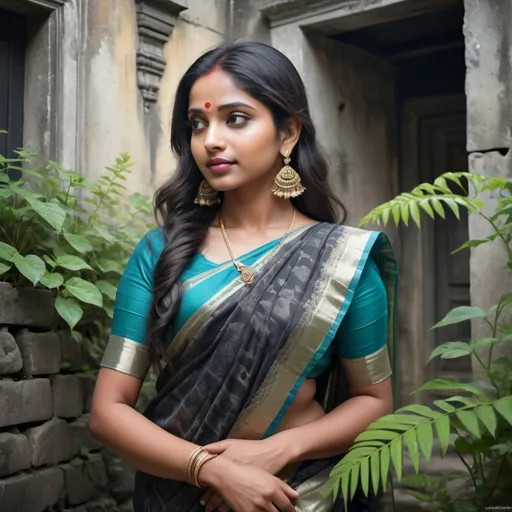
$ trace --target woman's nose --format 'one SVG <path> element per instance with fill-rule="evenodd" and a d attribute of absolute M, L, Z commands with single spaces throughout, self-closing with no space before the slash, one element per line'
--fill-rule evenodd
<path fill-rule="evenodd" d="M 206 150 L 210 152 L 217 150 L 221 150 L 225 149 L 225 140 L 222 131 L 221 127 L 217 126 L 213 123 L 211 123 L 206 134 L 204 144 Z"/>

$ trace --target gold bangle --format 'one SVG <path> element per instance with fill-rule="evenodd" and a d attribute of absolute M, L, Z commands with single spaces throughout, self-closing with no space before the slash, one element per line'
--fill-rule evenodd
<path fill-rule="evenodd" d="M 194 474 L 194 485 L 199 488 L 205 487 L 201 485 L 198 480 L 200 471 L 204 464 L 209 461 L 216 457 L 218 455 L 213 455 L 206 452 L 200 457 L 199 457 L 196 463 Z"/>
<path fill-rule="evenodd" d="M 193 484 L 192 478 L 193 474 L 193 468 L 195 460 L 199 454 L 203 453 L 203 448 L 201 447 L 196 447 L 191 453 L 189 457 L 185 471 L 185 479 L 188 483 Z"/>

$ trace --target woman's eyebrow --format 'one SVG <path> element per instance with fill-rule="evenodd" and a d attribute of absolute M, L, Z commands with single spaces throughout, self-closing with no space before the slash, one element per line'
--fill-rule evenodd
<path fill-rule="evenodd" d="M 231 102 L 233 103 L 224 104 L 217 107 L 217 110 L 222 110 L 234 108 L 239 107 L 243 107 L 248 108 L 253 110 L 257 110 L 252 106 L 243 102 Z M 190 114 L 197 113 L 203 113 L 205 109 L 194 107 L 188 110 L 189 115 Z"/>

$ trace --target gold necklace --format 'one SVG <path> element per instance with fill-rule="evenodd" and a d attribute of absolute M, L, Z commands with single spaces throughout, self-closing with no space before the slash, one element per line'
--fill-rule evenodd
<path fill-rule="evenodd" d="M 240 278 L 243 283 L 249 287 L 253 285 L 255 277 L 255 272 L 253 268 L 242 264 L 235 258 L 227 233 L 221 216 L 219 216 L 219 225 L 230 256 L 234 265 L 240 274 Z M 296 211 L 294 207 L 292 220 L 287 231 L 286 232 L 280 242 L 272 252 L 270 256 L 270 259 L 276 254 L 283 245 L 287 236 L 288 236 L 291 231 L 296 219 Z"/>

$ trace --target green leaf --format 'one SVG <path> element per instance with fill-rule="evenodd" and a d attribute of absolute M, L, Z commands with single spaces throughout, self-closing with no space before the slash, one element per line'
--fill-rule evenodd
<path fill-rule="evenodd" d="M 433 402 L 437 407 L 446 412 L 451 413 L 455 411 L 457 409 L 443 400 L 438 400 Z"/>
<path fill-rule="evenodd" d="M 416 430 L 418 444 L 427 462 L 430 462 L 433 446 L 433 432 L 432 425 L 430 422 L 419 425 Z"/>
<path fill-rule="evenodd" d="M 13 260 L 16 267 L 22 275 L 24 275 L 35 286 L 42 278 L 46 271 L 46 267 L 44 261 L 39 257 L 35 255 L 31 254 L 24 256 L 16 254 Z"/>
<path fill-rule="evenodd" d="M 74 234 L 64 231 L 63 235 L 67 242 L 78 252 L 82 254 L 92 251 L 93 247 L 91 243 L 85 236 L 81 235 Z"/>
<path fill-rule="evenodd" d="M 438 379 L 434 379 L 427 382 L 415 390 L 415 392 L 424 391 L 435 391 L 439 390 L 454 391 L 463 391 L 471 393 L 479 397 L 483 397 L 483 393 L 475 386 L 471 384 L 466 384 L 462 383 L 455 379 L 445 378 Z"/>
<path fill-rule="evenodd" d="M 352 500 L 357 490 L 359 478 L 359 470 L 358 466 L 355 466 L 351 469 L 350 474 L 350 499 Z"/>
<path fill-rule="evenodd" d="M 453 255 L 467 248 L 471 248 L 478 247 L 478 246 L 489 242 L 489 240 L 487 239 L 474 239 L 466 242 L 450 253 Z"/>
<path fill-rule="evenodd" d="M 445 456 L 450 442 L 450 418 L 445 415 L 441 415 L 434 420 L 435 426 L 436 426 L 437 436 L 439 440 L 441 452 L 443 457 Z"/>
<path fill-rule="evenodd" d="M 464 356 L 472 353 L 472 349 L 468 343 L 457 341 L 453 342 L 448 342 L 444 343 L 437 347 L 435 349 L 431 354 L 427 362 L 429 362 L 434 358 L 439 356 L 444 359 L 452 359 Z"/>
<path fill-rule="evenodd" d="M 428 201 L 430 200 L 428 199 L 424 199 L 419 202 L 419 206 L 433 219 L 435 218 L 435 215 L 433 210 Z"/>
<path fill-rule="evenodd" d="M 35 212 L 40 216 L 55 229 L 59 232 L 61 232 L 63 226 L 66 218 L 66 212 L 60 204 L 52 202 L 42 202 L 37 199 L 26 197 L 27 200 Z"/>
<path fill-rule="evenodd" d="M 461 422 L 470 434 L 477 438 L 480 438 L 480 431 L 477 417 L 474 411 L 460 410 L 456 412 L 456 415 Z"/>
<path fill-rule="evenodd" d="M 438 198 L 432 198 L 431 203 L 433 207 L 433 209 L 437 212 L 440 217 L 444 219 L 446 218 L 442 203 L 440 201 Z"/>
<path fill-rule="evenodd" d="M 124 266 L 118 261 L 107 259 L 103 259 L 99 261 L 98 260 L 97 265 L 100 270 L 105 273 L 112 272 L 119 274 L 123 274 Z"/>
<path fill-rule="evenodd" d="M 475 351 L 480 349 L 483 347 L 492 346 L 499 343 L 503 341 L 502 339 L 498 338 L 482 338 L 474 340 L 470 343 L 470 344 L 472 351 Z"/>
<path fill-rule="evenodd" d="M 390 454 L 395 470 L 398 481 L 400 481 L 402 477 L 403 460 L 402 455 L 402 438 L 397 436 L 390 444 Z"/>
<path fill-rule="evenodd" d="M 11 267 L 4 264 L 0 262 L 0 275 L 2 275 L 7 272 L 7 271 L 11 269 Z"/>
<path fill-rule="evenodd" d="M 492 436 L 495 437 L 496 434 L 497 420 L 494 410 L 491 405 L 483 405 L 476 408 L 475 411 L 477 415 L 480 420 L 485 426 Z"/>
<path fill-rule="evenodd" d="M 74 299 L 66 299 L 60 296 L 57 296 L 55 305 L 58 313 L 69 326 L 72 330 L 82 317 L 83 313 L 82 309 Z"/>
<path fill-rule="evenodd" d="M 419 471 L 419 454 L 417 438 L 415 429 L 411 429 L 405 433 L 404 437 L 404 441 L 407 447 L 415 472 L 418 473 Z"/>
<path fill-rule="evenodd" d="M 116 242 L 116 238 L 110 233 L 106 227 L 99 225 L 94 225 L 94 229 L 97 234 L 106 241 L 111 244 L 115 243 Z"/>
<path fill-rule="evenodd" d="M 486 318 L 487 314 L 483 309 L 477 307 L 469 306 L 461 306 L 451 310 L 441 321 L 436 324 L 433 328 L 437 328 L 462 322 L 472 319 L 479 318 Z"/>
<path fill-rule="evenodd" d="M 411 216 L 413 220 L 419 229 L 421 226 L 420 212 L 419 209 L 418 204 L 415 202 L 411 202 L 409 207 L 410 209 Z"/>
<path fill-rule="evenodd" d="M 496 410 L 507 420 L 510 425 L 512 425 L 512 396 L 506 396 L 496 401 L 493 405 Z"/>
<path fill-rule="evenodd" d="M 345 506 L 344 510 L 347 510 L 348 501 L 349 497 L 349 488 L 348 490 L 349 485 L 350 473 L 346 473 L 342 479 L 341 480 L 341 488 Z"/>
<path fill-rule="evenodd" d="M 3 242 L 0 242 L 0 260 L 8 261 L 12 261 L 13 257 L 17 254 L 18 254 L 18 251 L 12 246 Z"/>
<path fill-rule="evenodd" d="M 459 221 L 460 219 L 460 213 L 458 204 L 454 200 L 449 198 L 445 198 L 445 202 L 450 208 L 453 212 L 455 216 Z"/>
<path fill-rule="evenodd" d="M 56 267 L 56 262 L 48 256 L 46 255 L 44 255 L 43 258 L 44 260 L 52 269 Z"/>
<path fill-rule="evenodd" d="M 411 404 L 400 408 L 396 412 L 412 412 L 430 418 L 434 419 L 439 417 L 442 414 L 436 411 L 435 411 L 424 405 L 416 404 Z"/>
<path fill-rule="evenodd" d="M 64 280 L 63 276 L 59 273 L 46 273 L 41 279 L 41 284 L 47 288 L 52 289 L 60 287 L 63 284 Z"/>
<path fill-rule="evenodd" d="M 101 293 L 95 285 L 84 280 L 78 277 L 73 277 L 64 284 L 67 291 L 82 302 L 94 305 L 99 307 L 103 307 L 103 299 Z"/>
<path fill-rule="evenodd" d="M 400 221 L 400 213 L 401 211 L 400 206 L 399 204 L 395 204 L 392 208 L 392 213 L 394 221 L 397 227 Z"/>
<path fill-rule="evenodd" d="M 114 316 L 114 308 L 110 305 L 106 305 L 104 304 L 103 308 L 108 317 L 112 320 Z"/>
<path fill-rule="evenodd" d="M 377 495 L 379 490 L 380 463 L 379 458 L 379 451 L 375 451 L 370 457 L 370 471 L 372 482 L 372 486 L 374 494 Z"/>
<path fill-rule="evenodd" d="M 369 458 L 364 456 L 360 463 L 360 481 L 361 487 L 365 496 L 368 496 L 369 486 Z"/>
<path fill-rule="evenodd" d="M 66 269 L 75 271 L 84 269 L 93 270 L 84 260 L 77 256 L 67 254 L 56 257 L 56 265 Z"/>
<path fill-rule="evenodd" d="M 405 225 L 408 226 L 409 218 L 409 210 L 407 205 L 406 203 L 401 205 L 400 210 L 402 220 Z"/>
<path fill-rule="evenodd" d="M 356 441 L 379 440 L 383 441 L 386 440 L 392 440 L 396 438 L 399 434 L 398 432 L 392 432 L 385 430 L 367 430 L 357 436 Z"/>
<path fill-rule="evenodd" d="M 110 299 L 114 301 L 115 301 L 116 297 L 117 288 L 109 282 L 104 280 L 100 280 L 95 283 L 97 287 L 101 292 L 104 295 Z"/>
<path fill-rule="evenodd" d="M 390 454 L 389 447 L 390 446 L 386 445 L 380 450 L 381 454 L 381 466 L 380 464 L 382 487 L 384 492 L 386 491 L 388 474 L 389 472 L 390 458 Z"/>

